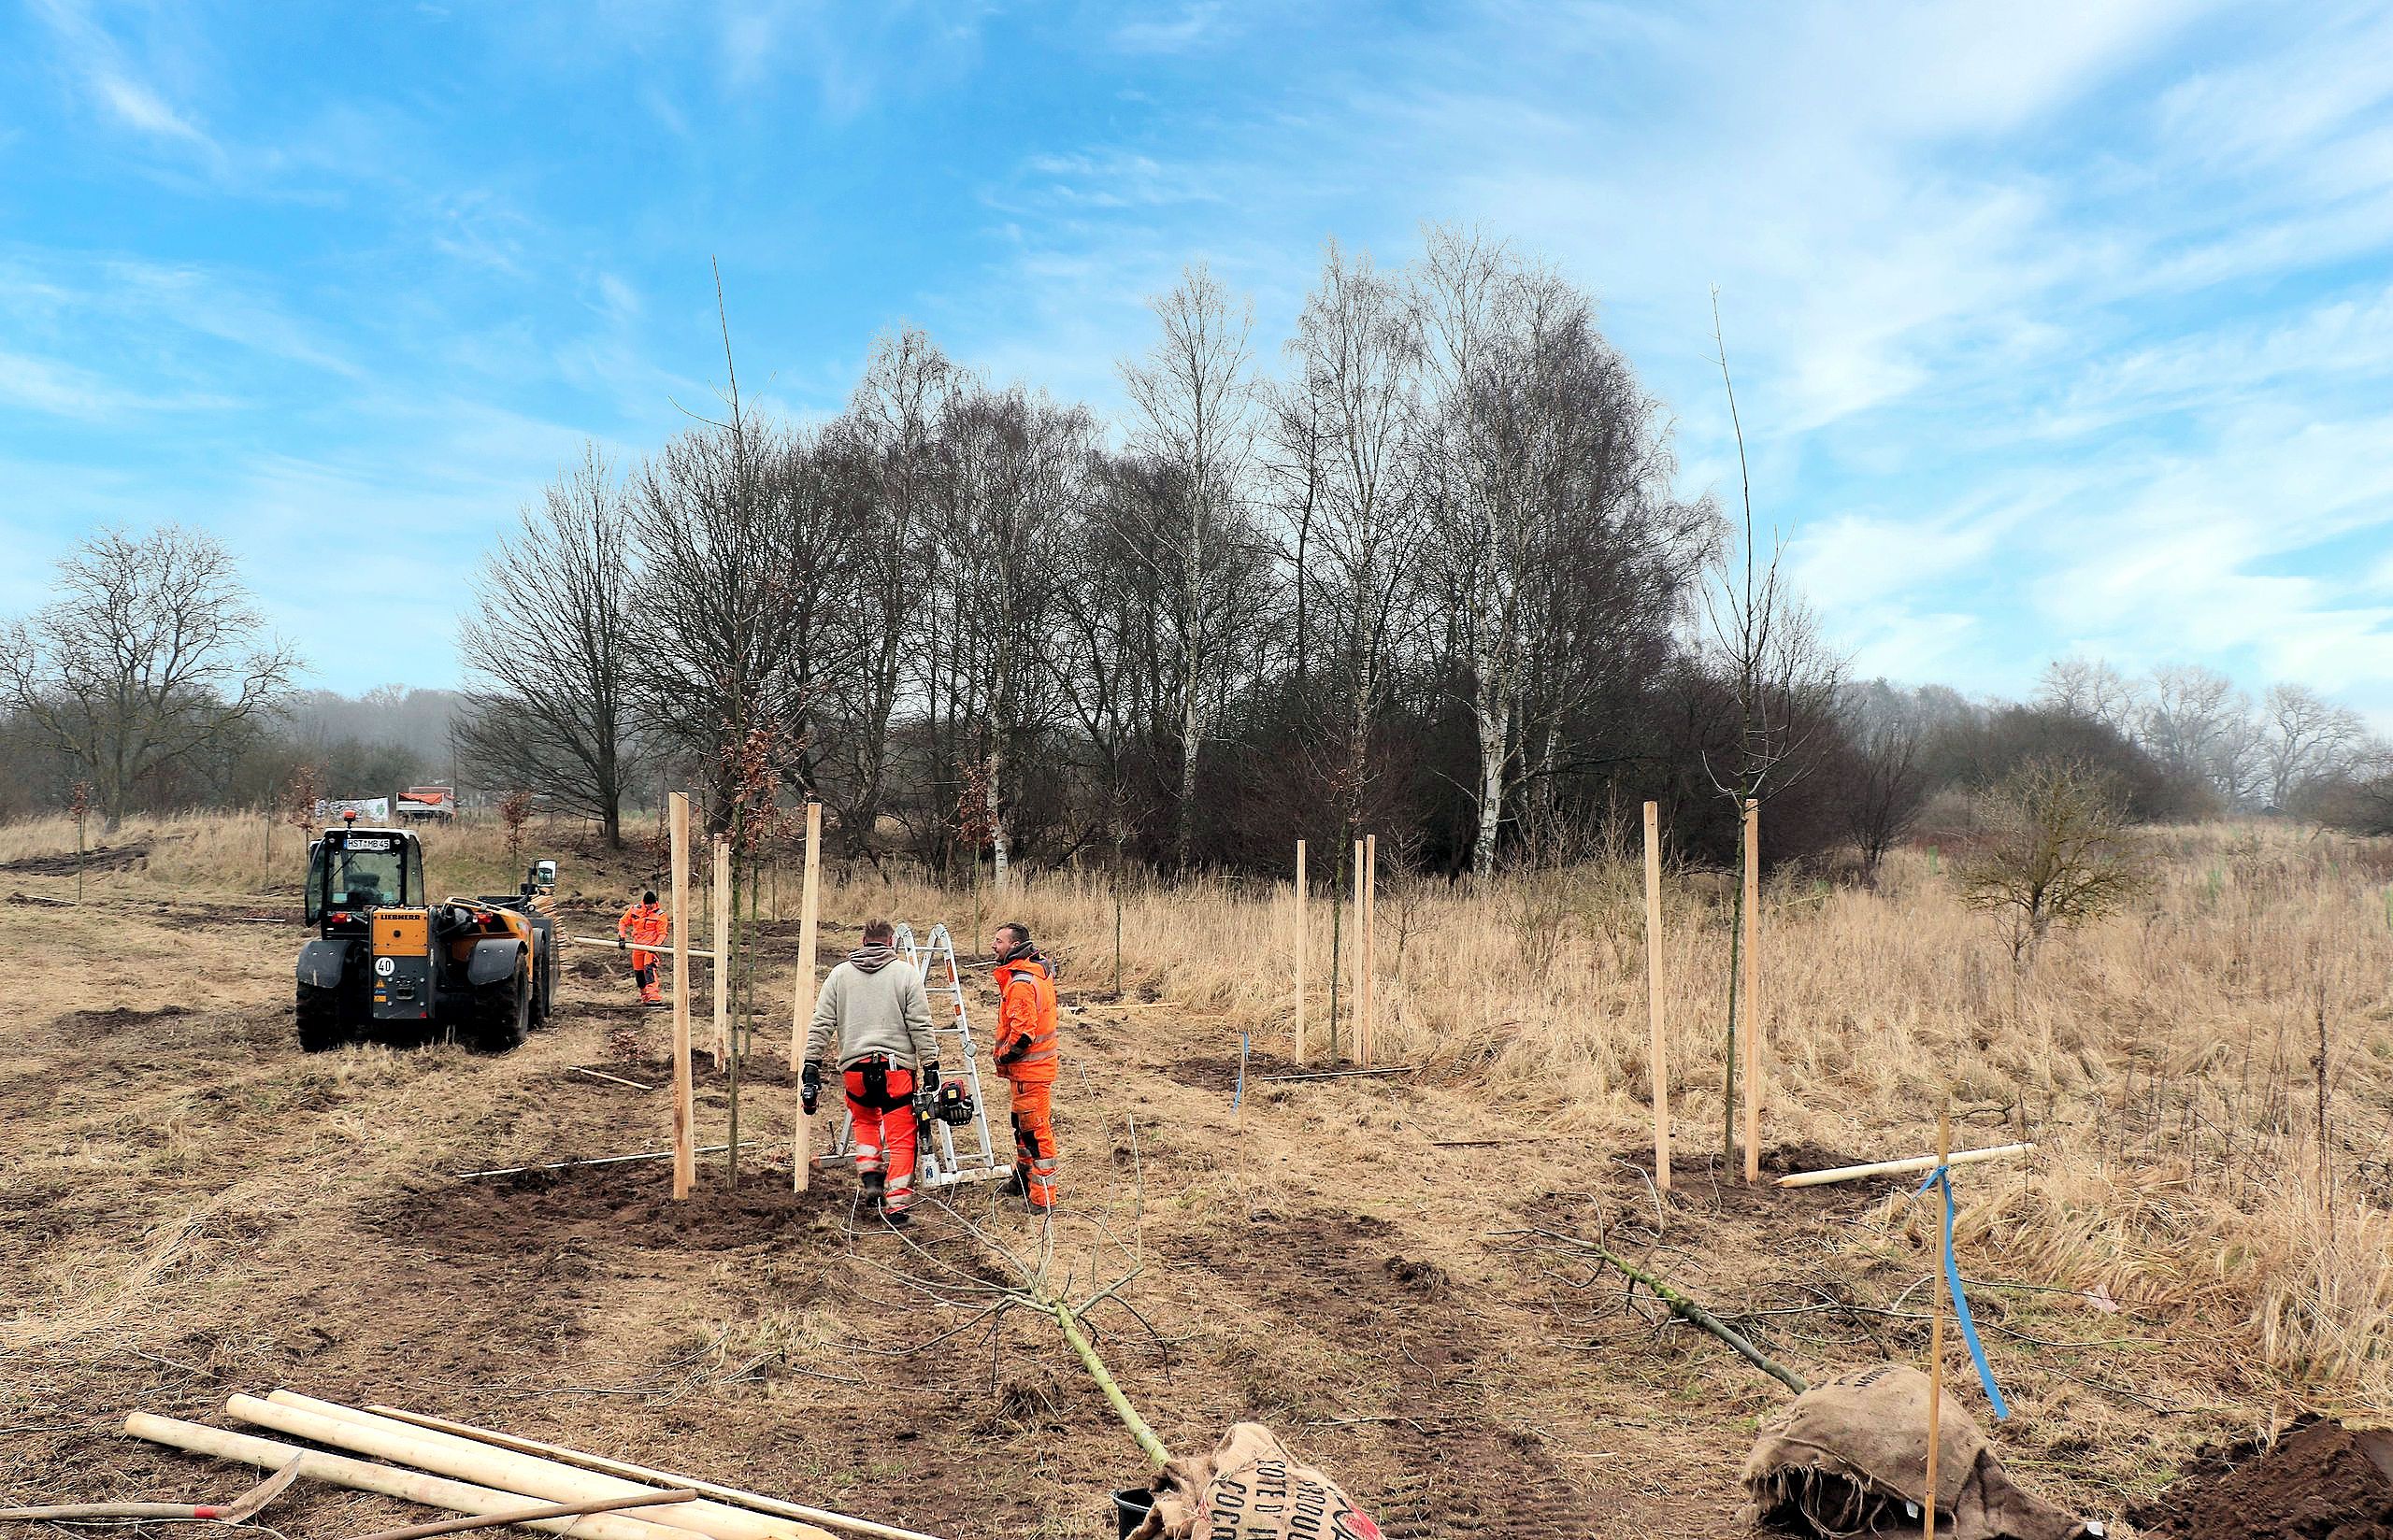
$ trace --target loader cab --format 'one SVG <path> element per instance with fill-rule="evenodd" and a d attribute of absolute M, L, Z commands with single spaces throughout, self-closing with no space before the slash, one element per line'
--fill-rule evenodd
<path fill-rule="evenodd" d="M 329 929 L 366 929 L 373 910 L 393 907 L 423 908 L 429 902 L 424 881 L 421 845 L 412 834 L 397 830 L 350 827 L 326 830 L 311 849 L 306 898 L 306 920 Z"/>

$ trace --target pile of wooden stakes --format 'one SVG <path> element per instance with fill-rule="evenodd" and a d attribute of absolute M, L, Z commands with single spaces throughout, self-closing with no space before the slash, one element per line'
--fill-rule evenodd
<path fill-rule="evenodd" d="M 128 1435 L 182 1449 L 473 1517 L 383 1533 L 369 1540 L 410 1540 L 432 1533 L 511 1524 L 594 1540 L 832 1540 L 865 1535 L 872 1540 L 938 1540 L 935 1536 L 679 1475 L 388 1406 L 358 1409 L 279 1390 L 264 1399 L 234 1394 L 224 1407 L 231 1419 L 323 1447 L 319 1448 L 141 1412 L 127 1417 Z"/>

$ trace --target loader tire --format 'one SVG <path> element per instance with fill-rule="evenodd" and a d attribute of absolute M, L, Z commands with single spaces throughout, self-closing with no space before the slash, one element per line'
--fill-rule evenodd
<path fill-rule="evenodd" d="M 466 1047 L 473 1052 L 495 1054 L 511 1051 L 524 1043 L 531 1017 L 532 990 L 527 969 L 520 967 L 505 980 L 482 987 L 473 997 L 465 1034 Z"/>
<path fill-rule="evenodd" d="M 299 983 L 297 989 L 295 1014 L 298 1036 L 303 1051 L 313 1053 L 337 1048 L 351 1041 L 354 1034 L 343 1009 L 343 991 Z"/>

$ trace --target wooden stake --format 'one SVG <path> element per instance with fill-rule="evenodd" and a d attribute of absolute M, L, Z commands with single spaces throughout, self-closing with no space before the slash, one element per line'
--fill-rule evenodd
<path fill-rule="evenodd" d="M 1933 1540 L 1936 1533 L 1943 1369 L 1944 1319 L 1950 1304 L 1948 1281 L 1942 1264 L 1951 1246 L 1951 1209 L 1941 1191 L 1936 1194 L 1942 1248 L 1936 1260 L 1936 1305 L 1931 1324 L 1929 1357 L 1929 1392 L 1923 1533 L 1923 1540 Z M 1940 1112 L 1937 1157 L 1940 1164 L 1948 1162 L 1951 1152 L 1950 1091 L 1947 1087 Z"/>
<path fill-rule="evenodd" d="M 713 1020 L 712 1054 L 716 1070 L 722 1070 L 728 1048 L 728 986 L 731 965 L 728 943 L 731 902 L 730 847 L 728 839 L 718 835 L 713 842 L 710 945 L 717 957 L 711 971 Z"/>
<path fill-rule="evenodd" d="M 1353 860 L 1354 904 L 1356 935 L 1350 949 L 1350 1053 L 1354 1062 L 1367 1065 L 1370 1060 L 1362 1001 L 1363 950 L 1361 936 L 1363 925 L 1365 841 L 1358 836 L 1354 842 Z"/>
<path fill-rule="evenodd" d="M 291 1444 L 136 1411 L 125 1419 L 128 1436 L 274 1471 L 296 1461 L 300 1476 L 312 1480 L 466 1513 L 505 1513 L 523 1506 L 523 1495 L 365 1461 L 306 1449 Z M 681 1533 L 633 1517 L 609 1515 L 527 1521 L 527 1527 L 572 1534 L 584 1540 L 666 1540 Z"/>
<path fill-rule="evenodd" d="M 647 1494 L 516 1509 L 507 1513 L 475 1516 L 375 1532 L 358 1540 L 432 1540 L 432 1537 L 489 1528 L 505 1527 L 543 1519 L 553 1519 L 694 1501 L 697 1494 L 694 1489 L 679 1489 Z"/>
<path fill-rule="evenodd" d="M 1939 1165 L 1956 1166 L 2033 1152 L 2038 1147 L 2034 1142 L 2024 1142 L 1950 1153 L 1946 1155 L 1913 1157 L 1794 1174 L 1779 1177 L 1777 1184 L 1784 1189 L 1825 1185 L 1874 1176 L 1929 1172 Z"/>
<path fill-rule="evenodd" d="M 794 1003 L 790 1062 L 793 1074 L 801 1069 L 805 1039 L 816 1004 L 822 804 L 810 798 L 807 810 L 798 961 Z M 811 1162 L 811 1123 L 800 1105 L 795 1117 L 793 1191 L 805 1191 L 809 1185 Z"/>
<path fill-rule="evenodd" d="M 1299 838 L 1296 843 L 1294 891 L 1295 925 L 1295 969 L 1296 1003 L 1293 1036 L 1293 1062 L 1298 1066 L 1304 1064 L 1308 920 L 1307 853 L 1306 842 Z"/>
<path fill-rule="evenodd" d="M 1665 1020 L 1661 993 L 1663 951 L 1661 935 L 1660 860 L 1657 802 L 1648 801 L 1643 806 L 1647 966 L 1651 1044 L 1650 1065 L 1655 1138 L 1655 1183 L 1660 1191 L 1671 1190 L 1670 1137 Z"/>
<path fill-rule="evenodd" d="M 1748 798 L 1744 806 L 1744 934 L 1743 939 L 1744 1057 L 1744 1174 L 1747 1183 L 1757 1183 L 1760 1176 L 1760 1105 L 1762 1095 L 1762 1046 L 1758 948 L 1759 872 L 1758 848 L 1758 801 Z"/>
<path fill-rule="evenodd" d="M 1362 1034 L 1366 1055 L 1379 1053 L 1379 834 L 1364 834 L 1362 841 Z"/>
<path fill-rule="evenodd" d="M 819 848 L 822 811 L 821 803 L 810 800 L 807 809 L 803 885 L 799 938 L 799 960 L 795 974 L 789 1066 L 794 1074 L 802 1067 L 804 1042 L 815 1003 L 816 969 L 816 933 L 818 919 Z"/>
<path fill-rule="evenodd" d="M 689 853 L 690 805 L 687 793 L 674 792 L 668 797 L 671 911 L 668 931 L 675 943 L 675 985 L 672 1005 L 672 1042 L 674 1098 L 672 1111 L 673 1176 L 671 1195 L 676 1201 L 687 1199 L 695 1184 L 695 1164 L 693 1150 L 695 1114 L 692 1063 L 692 1033 L 689 1003 L 691 973 L 686 939 L 689 934 Z"/>
<path fill-rule="evenodd" d="M 759 1511 L 886 1540 L 939 1540 L 936 1536 L 772 1498 L 711 1482 L 432 1416 L 378 1405 L 365 1408 L 370 1413 L 635 1480 L 694 1489 L 713 1499 Z"/>

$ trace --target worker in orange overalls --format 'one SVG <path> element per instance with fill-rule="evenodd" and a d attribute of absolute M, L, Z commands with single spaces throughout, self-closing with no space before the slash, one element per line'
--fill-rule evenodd
<path fill-rule="evenodd" d="M 1055 1203 L 1057 1148 L 1052 1125 L 1052 1090 L 1059 1070 L 1058 1013 L 1053 969 L 1033 947 L 1027 927 L 1018 921 L 999 925 L 991 940 L 1000 1002 L 994 1055 L 997 1071 L 1009 1081 L 1018 1159 L 1009 1191 L 1025 1197 L 1034 1212 L 1051 1212 Z"/>
<path fill-rule="evenodd" d="M 652 890 L 644 892 L 641 902 L 626 908 L 618 922 L 618 950 L 630 948 L 631 975 L 640 992 L 640 1002 L 644 1006 L 662 1007 L 666 1004 L 658 985 L 655 951 L 636 949 L 642 945 L 658 948 L 668 940 L 670 926 L 666 916 L 658 905 L 658 894 Z"/>

